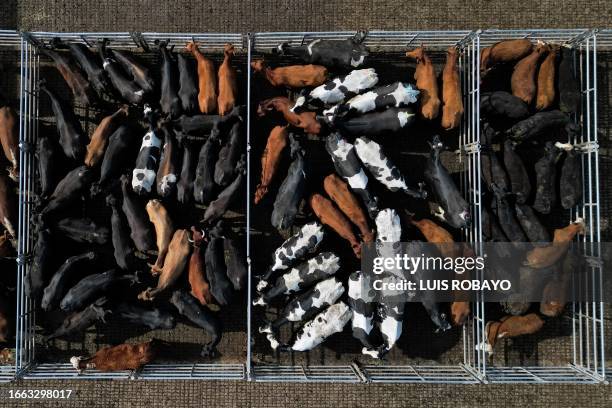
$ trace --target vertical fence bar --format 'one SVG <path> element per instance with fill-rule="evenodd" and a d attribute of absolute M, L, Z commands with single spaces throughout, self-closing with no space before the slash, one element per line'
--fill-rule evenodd
<path fill-rule="evenodd" d="M 252 45 L 253 39 L 251 33 L 247 33 L 247 38 L 247 103 L 247 179 L 246 199 L 247 217 L 247 229 L 246 233 L 247 245 L 247 269 L 248 273 L 247 294 L 247 348 L 246 371 L 246 376 L 249 382 L 252 378 L 251 366 L 252 362 L 252 335 L 251 331 L 252 319 L 252 274 L 250 252 L 250 238 L 251 230 L 250 225 L 251 217 L 250 213 L 251 163 L 251 146 L 250 141 L 251 119 L 251 78 L 252 72 L 250 64 L 251 60 Z"/>

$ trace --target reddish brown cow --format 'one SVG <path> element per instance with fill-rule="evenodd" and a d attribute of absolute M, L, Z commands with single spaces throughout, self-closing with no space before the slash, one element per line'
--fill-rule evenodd
<path fill-rule="evenodd" d="M 349 242 L 357 258 L 361 258 L 361 245 L 353 232 L 352 227 L 348 219 L 335 207 L 331 201 L 319 194 L 315 193 L 309 198 L 309 203 L 315 214 L 321 221 L 323 224 L 327 225 L 335 231 L 343 238 Z"/>
<path fill-rule="evenodd" d="M 541 110 L 551 107 L 555 99 L 556 75 L 556 63 L 559 51 L 559 46 L 554 46 L 549 48 L 549 52 L 548 54 L 542 63 L 538 71 L 537 82 L 537 86 L 536 109 Z"/>
<path fill-rule="evenodd" d="M 407 57 L 415 59 L 417 63 L 414 76 L 417 88 L 421 91 L 420 102 L 420 114 L 426 119 L 432 120 L 438 117 L 441 103 L 439 96 L 438 85 L 434 66 L 430 59 L 425 52 L 425 48 L 422 46 L 406 53 Z"/>
<path fill-rule="evenodd" d="M 109 137 L 128 116 L 128 105 L 123 105 L 119 110 L 112 114 L 103 118 L 92 135 L 90 142 L 87 146 L 87 151 L 85 159 L 85 164 L 90 167 L 93 167 L 97 165 L 103 157 L 106 149 Z"/>
<path fill-rule="evenodd" d="M 194 42 L 189 42 L 186 46 L 187 51 L 191 52 L 197 61 L 197 65 L 199 88 L 198 98 L 200 111 L 205 114 L 213 114 L 217 109 L 217 96 L 216 91 L 217 85 L 216 74 L 213 62 L 202 54 Z"/>
<path fill-rule="evenodd" d="M 218 73 L 219 92 L 218 99 L 218 107 L 219 115 L 223 116 L 231 111 L 234 107 L 236 101 L 237 87 L 236 70 L 231 66 L 231 61 L 234 55 L 234 46 L 231 44 L 226 44 L 224 48 L 224 60 L 219 68 Z"/>
<path fill-rule="evenodd" d="M 9 177 L 15 181 L 19 181 L 19 146 L 18 119 L 17 115 L 13 109 L 7 106 L 0 108 L 0 142 L 6 157 L 12 165 L 8 171 Z"/>
<path fill-rule="evenodd" d="M 203 234 L 194 227 L 191 228 L 194 248 L 188 266 L 188 279 L 191 289 L 191 294 L 203 305 L 207 306 L 211 309 L 218 310 L 219 308 L 214 304 L 214 300 L 210 289 L 210 285 L 205 276 L 205 266 L 201 250 L 201 243 L 203 239 Z"/>
<path fill-rule="evenodd" d="M 374 241 L 374 234 L 368 223 L 368 219 L 357 199 L 349 189 L 347 183 L 335 174 L 329 174 L 324 180 L 324 190 L 333 201 L 348 218 L 351 222 L 357 226 L 360 231 L 362 239 L 366 243 Z"/>
<path fill-rule="evenodd" d="M 100 350 L 92 357 L 77 356 L 73 356 L 70 361 L 75 369 L 80 373 L 89 368 L 107 372 L 110 371 L 133 370 L 139 370 L 145 365 L 149 363 L 156 357 L 158 346 L 158 341 L 154 339 L 146 342 L 135 344 L 122 344 L 111 347 L 106 347 Z"/>
<path fill-rule="evenodd" d="M 286 126 L 276 126 L 270 133 L 266 146 L 261 158 L 261 166 L 262 166 L 260 182 L 257 187 L 255 192 L 254 203 L 257 204 L 261 201 L 267 192 L 270 184 L 277 170 L 280 163 L 281 155 L 288 142 L 288 132 Z"/>
<path fill-rule="evenodd" d="M 442 117 L 441 124 L 444 129 L 449 130 L 453 129 L 459 126 L 461 118 L 464 112 L 461 89 L 461 84 L 457 65 L 458 57 L 458 51 L 456 47 L 449 47 L 447 51 L 447 56 L 445 65 L 443 71 L 442 99 L 443 99 Z"/>
<path fill-rule="evenodd" d="M 486 48 L 481 51 L 481 70 L 485 71 L 496 63 L 510 62 L 519 60 L 530 54 L 533 48 L 533 45 L 529 39 L 516 39 L 514 40 L 505 40 L 497 43 L 490 47 Z"/>
<path fill-rule="evenodd" d="M 585 229 L 585 225 L 582 219 L 577 220 L 566 227 L 560 229 L 556 229 L 554 233 L 553 242 L 547 246 L 537 247 L 527 253 L 526 259 L 523 265 L 536 269 L 546 268 L 551 266 L 557 262 L 567 251 L 569 247 L 569 243 L 573 240 L 576 235 L 584 233 Z"/>
<path fill-rule="evenodd" d="M 282 67 L 278 67 L 273 69 L 267 66 L 263 60 L 256 60 L 251 63 L 252 70 L 257 73 L 262 73 L 273 86 L 284 86 L 292 88 L 315 87 L 324 84 L 328 78 L 328 72 L 326 67 L 318 65 L 295 65 Z"/>
<path fill-rule="evenodd" d="M 259 104 L 257 112 L 259 116 L 265 116 L 267 112 L 274 110 L 282 114 L 287 122 L 292 125 L 304 129 L 305 133 L 318 134 L 321 129 L 321 125 L 316 118 L 316 113 L 308 111 L 297 113 L 291 111 L 291 110 L 295 104 L 286 97 L 275 97 L 264 101 Z"/>
<path fill-rule="evenodd" d="M 537 332 L 543 327 L 544 322 L 536 313 L 532 313 L 522 316 L 505 316 L 497 321 L 488 321 L 485 327 L 485 330 L 487 342 L 485 346 L 488 353 L 492 354 L 495 346 L 498 340 L 504 338 L 512 338 Z"/>
<path fill-rule="evenodd" d="M 530 54 L 520 60 L 515 66 L 512 74 L 511 81 L 512 94 L 521 99 L 528 105 L 535 99 L 537 89 L 536 84 L 536 75 L 538 68 L 540 59 L 548 52 L 548 48 L 542 44 L 539 44 Z"/>

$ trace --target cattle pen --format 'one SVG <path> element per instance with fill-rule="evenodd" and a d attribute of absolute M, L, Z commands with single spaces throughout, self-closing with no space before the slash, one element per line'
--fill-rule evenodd
<path fill-rule="evenodd" d="M 298 93 L 272 88 L 251 69 L 251 62 L 261 58 L 278 67 L 296 63 L 298 59 L 273 52 L 281 42 L 296 47 L 315 39 L 347 39 L 355 32 L 268 32 L 241 34 L 183 33 L 73 33 L 0 31 L 0 53 L 14 53 L 20 69 L 20 126 L 21 158 L 17 271 L 17 320 L 15 366 L 0 366 L 0 382 L 15 378 L 36 379 L 248 380 L 266 382 L 429 383 L 469 384 L 486 383 L 597 383 L 606 381 L 606 351 L 609 346 L 610 323 L 605 320 L 610 307 L 602 302 L 572 303 L 549 330 L 519 341 L 503 340 L 492 359 L 478 345 L 486 341 L 485 325 L 493 307 L 481 299 L 472 303 L 470 317 L 464 326 L 436 335 L 424 311 L 411 307 L 415 317 L 404 323 L 404 335 L 385 360 L 379 361 L 362 355 L 348 327 L 314 350 L 305 353 L 272 351 L 258 327 L 279 315 L 279 308 L 264 310 L 253 306 L 256 284 L 269 265 L 271 254 L 286 236 L 278 234 L 269 224 L 271 203 L 253 205 L 252 196 L 261 170 L 259 162 L 272 122 L 256 117 L 257 102 L 280 94 L 296 100 Z M 128 325 L 116 323 L 91 327 L 84 336 L 43 343 L 40 320 L 54 321 L 58 317 L 38 311 L 22 287 L 36 242 L 33 221 L 38 185 L 37 163 L 33 148 L 40 133 L 47 131 L 52 119 L 48 103 L 40 98 L 37 82 L 43 77 L 53 85 L 62 79 L 26 37 L 44 42 L 59 40 L 92 46 L 107 38 L 111 47 L 130 50 L 148 64 L 159 60 L 152 46 L 162 40 L 178 48 L 193 40 L 206 49 L 217 64 L 223 59 L 223 45 L 229 42 L 237 48 L 235 63 L 239 79 L 239 100 L 247 106 L 246 127 L 247 181 L 243 206 L 230 216 L 232 228 L 244 237 L 249 286 L 240 293 L 240 299 L 224 312 L 224 339 L 219 346 L 220 357 L 209 362 L 198 358 L 197 348 L 205 336 L 201 330 L 182 324 L 169 331 L 142 332 Z M 591 277 L 602 277 L 601 242 L 607 237 L 600 214 L 608 209 L 608 187 L 599 181 L 604 170 L 609 170 L 610 155 L 601 153 L 610 131 L 609 109 L 603 102 L 598 70 L 603 66 L 609 69 L 609 56 L 612 51 L 612 30 L 493 30 L 455 31 L 368 31 L 364 41 L 371 54 L 371 64 L 387 81 L 412 81 L 415 65 L 403 55 L 409 49 L 425 44 L 438 72 L 443 67 L 446 48 L 457 47 L 461 52 L 459 66 L 464 110 L 459 128 L 443 136 L 449 150 L 441 157 L 469 203 L 473 219 L 471 226 L 457 233 L 454 239 L 471 244 L 478 254 L 483 246 L 480 113 L 482 49 L 502 40 L 523 38 L 571 47 L 574 52 L 576 73 L 580 81 L 582 110 L 571 119 L 581 127 L 580 136 L 568 142 L 580 146 L 584 193 L 582 201 L 573 209 L 553 212 L 546 220 L 548 228 L 557 228 L 578 217 L 585 220 L 589 232 L 578 239 L 591 259 Z M 98 348 L 119 342 L 147 340 L 154 336 L 175 345 L 176 353 L 138 371 L 77 373 L 68 361 L 72 354 L 95 352 Z M 420 172 L 429 151 L 426 141 L 440 129 L 421 124 L 407 131 L 418 133 L 420 140 L 406 138 L 388 141 L 389 154 L 405 175 Z M 312 154 L 313 178 L 319 179 L 333 170 L 322 141 L 310 136 L 305 142 Z M 89 134 L 95 125 L 96 109 L 76 106 L 77 115 Z M 330 246 L 344 256 L 346 251 L 337 239 Z M 99 217 L 108 216 L 103 207 L 89 209 Z M 352 271 L 340 271 L 343 280 Z"/>

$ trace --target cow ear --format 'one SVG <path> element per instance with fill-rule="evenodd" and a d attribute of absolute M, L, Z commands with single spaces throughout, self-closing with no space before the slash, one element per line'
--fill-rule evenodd
<path fill-rule="evenodd" d="M 501 332 L 503 333 L 499 333 L 497 336 L 498 339 L 500 339 L 504 337 L 509 333 L 507 332 Z"/>

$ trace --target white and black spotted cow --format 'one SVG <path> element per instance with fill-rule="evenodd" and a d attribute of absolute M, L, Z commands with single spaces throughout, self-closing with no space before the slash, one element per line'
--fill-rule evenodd
<path fill-rule="evenodd" d="M 377 348 L 368 350 L 364 349 L 362 352 L 374 358 L 382 358 L 388 351 L 392 349 L 401 336 L 403 328 L 404 308 L 405 305 L 402 303 L 382 301 L 378 303 L 377 312 L 379 323 L 379 329 L 383 339 L 383 345 Z"/>
<path fill-rule="evenodd" d="M 287 304 L 277 319 L 259 328 L 259 333 L 270 333 L 275 334 L 284 325 L 290 322 L 299 322 L 309 320 L 322 310 L 335 303 L 345 291 L 344 287 L 341 282 L 334 278 L 330 278 L 316 284 L 313 288 L 296 297 Z"/>
<path fill-rule="evenodd" d="M 363 65 L 369 53 L 363 42 L 366 36 L 366 32 L 360 31 L 354 37 L 343 40 L 330 40 L 316 39 L 305 45 L 297 46 L 290 46 L 286 43 L 280 44 L 274 51 L 282 55 L 290 55 L 295 56 L 308 63 L 316 64 L 320 64 L 331 68 L 335 67 L 342 68 L 355 68 Z"/>
<path fill-rule="evenodd" d="M 360 137 L 355 140 L 355 148 L 357 155 L 362 162 L 373 176 L 382 184 L 392 192 L 401 191 L 412 197 L 425 198 L 426 194 L 424 191 L 417 191 L 409 188 L 404 177 L 396 166 L 387 158 L 379 144 L 365 137 Z"/>
<path fill-rule="evenodd" d="M 340 267 L 340 258 L 331 252 L 324 252 L 294 267 L 278 278 L 273 286 L 260 297 L 252 303 L 255 305 L 266 305 L 272 300 L 280 296 L 298 292 L 302 290 L 310 287 L 316 283 L 333 275 L 337 272 Z"/>
<path fill-rule="evenodd" d="M 333 334 L 341 332 L 350 319 L 352 314 L 350 308 L 343 302 L 338 302 L 317 315 L 311 321 L 307 322 L 297 334 L 291 344 L 281 346 L 279 349 L 283 351 L 307 351 L 311 350 L 322 343 Z M 278 348 L 279 344 L 273 337 L 273 335 L 267 334 L 273 349 Z"/>
<path fill-rule="evenodd" d="M 353 337 L 361 342 L 364 347 L 364 352 L 375 348 L 370 339 L 370 335 L 374 326 L 374 320 L 376 309 L 376 304 L 370 292 L 371 287 L 369 283 L 369 277 L 365 275 L 359 270 L 349 276 L 348 285 L 348 303 L 352 311 L 352 331 Z"/>
<path fill-rule="evenodd" d="M 326 83 L 315 88 L 305 96 L 300 96 L 296 101 L 292 110 L 297 111 L 303 106 L 328 106 L 342 102 L 376 85 L 378 81 L 378 75 L 372 67 L 368 69 L 354 70 L 347 74 L 335 78 L 326 82 Z"/>
<path fill-rule="evenodd" d="M 351 188 L 362 200 L 371 218 L 375 218 L 378 210 L 378 199 L 368 189 L 368 178 L 355 152 L 354 145 L 346 141 L 338 132 L 329 135 L 326 140 L 326 149 L 330 155 L 337 173 L 345 179 Z"/>
<path fill-rule="evenodd" d="M 470 215 L 469 206 L 448 172 L 440 160 L 440 153 L 443 148 L 442 142 L 438 136 L 435 136 L 431 144 L 432 149 L 430 157 L 427 161 L 424 172 L 424 176 L 427 183 L 433 191 L 438 205 L 438 210 L 434 215 L 456 228 L 464 228 L 470 224 Z"/>
<path fill-rule="evenodd" d="M 405 84 L 401 82 L 395 82 L 395 83 L 376 88 L 362 94 L 358 95 L 343 103 L 334 106 L 323 113 L 331 124 L 336 117 L 342 117 L 347 115 L 362 114 L 376 110 L 381 110 L 385 108 L 406 106 L 410 104 L 416 103 L 419 93 L 411 84 Z"/>
<path fill-rule="evenodd" d="M 257 291 L 262 291 L 268 284 L 268 282 L 275 272 L 288 269 L 296 261 L 303 259 L 306 255 L 316 252 L 324 236 L 324 230 L 322 225 L 318 222 L 314 221 L 306 224 L 295 234 L 286 240 L 280 247 L 276 249 L 273 258 L 273 264 L 266 274 L 262 278 L 257 287 Z"/>
<path fill-rule="evenodd" d="M 161 151 L 162 140 L 156 133 L 153 119 L 151 117 L 150 122 L 150 128 L 143 138 L 141 146 L 132 175 L 132 190 L 138 194 L 146 194 L 150 193 L 152 188 L 155 184 Z M 151 108 L 145 105 L 145 115 L 151 115 Z"/>
<path fill-rule="evenodd" d="M 370 112 L 356 117 L 336 119 L 333 124 L 337 129 L 354 136 L 382 136 L 391 133 L 395 133 L 407 127 L 416 121 L 416 114 L 412 107 L 405 107 L 403 108 L 389 108 L 383 111 Z"/>

